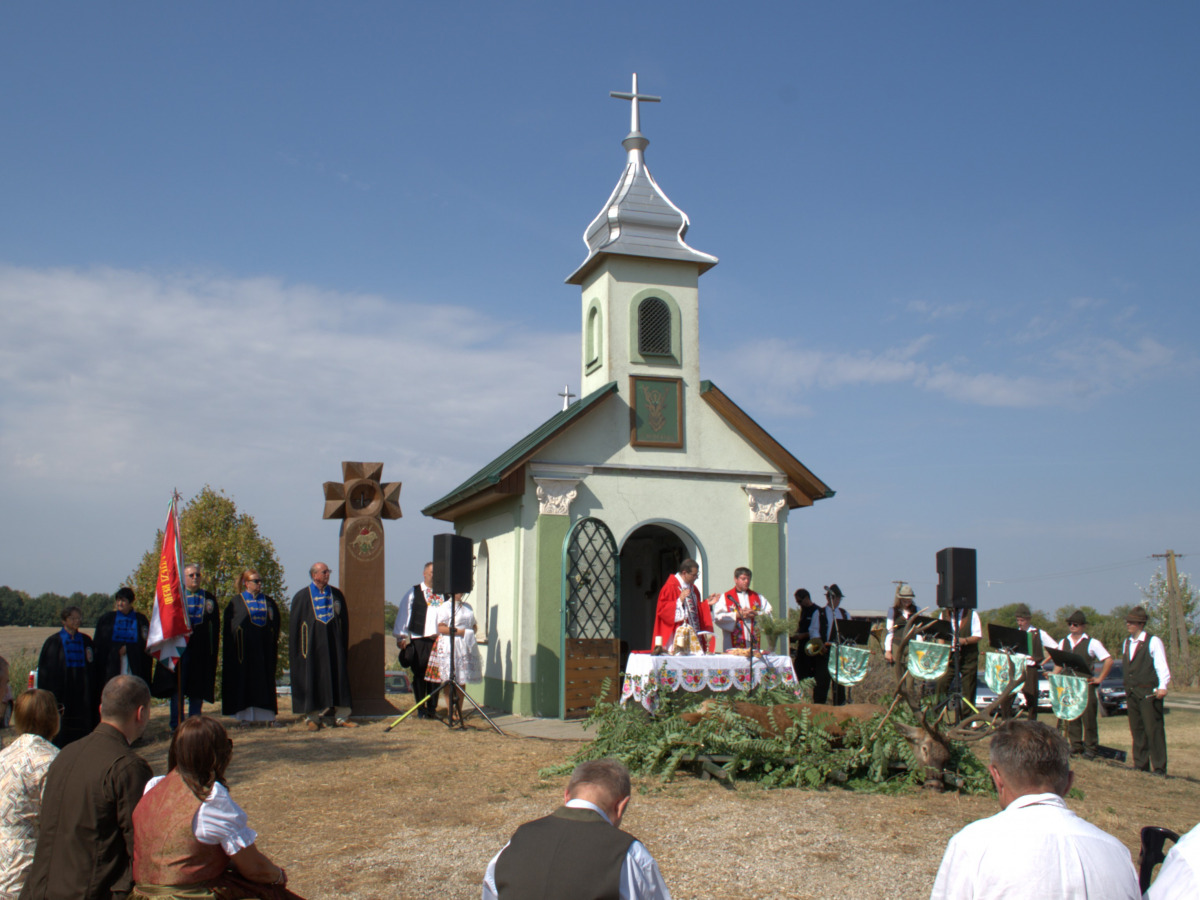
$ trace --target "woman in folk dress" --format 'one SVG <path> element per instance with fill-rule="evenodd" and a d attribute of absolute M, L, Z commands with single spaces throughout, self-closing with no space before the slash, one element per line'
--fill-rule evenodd
<path fill-rule="evenodd" d="M 450 677 L 451 638 L 449 632 L 451 609 L 453 604 L 455 635 L 453 639 L 454 665 L 454 680 L 459 686 L 469 683 L 480 683 L 483 679 L 482 662 L 476 639 L 476 619 L 471 606 L 456 597 L 454 604 L 445 601 L 437 608 L 436 619 L 438 636 L 431 654 L 426 672 L 426 680 L 436 683 L 447 682 Z M 449 710 L 457 712 L 458 721 L 462 721 L 462 691 L 452 689 Z"/>

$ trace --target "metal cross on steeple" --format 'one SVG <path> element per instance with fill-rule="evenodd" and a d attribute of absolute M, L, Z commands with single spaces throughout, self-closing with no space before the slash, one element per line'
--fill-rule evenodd
<path fill-rule="evenodd" d="M 632 74 L 632 92 L 622 92 L 610 91 L 610 97 L 631 101 L 631 133 L 638 134 L 640 130 L 639 101 L 652 102 L 661 102 L 661 96 L 643 95 L 638 93 L 637 73 Z"/>

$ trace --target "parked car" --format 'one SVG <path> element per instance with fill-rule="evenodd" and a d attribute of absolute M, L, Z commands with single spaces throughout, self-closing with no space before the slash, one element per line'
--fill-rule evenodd
<path fill-rule="evenodd" d="M 1123 678 L 1123 663 L 1119 660 L 1114 662 L 1108 677 L 1098 686 L 1097 691 L 1101 715 L 1107 716 L 1122 713 L 1127 713 L 1127 698 Z"/>
<path fill-rule="evenodd" d="M 387 671 L 385 674 L 385 693 L 411 693 L 411 686 L 409 682 L 409 677 L 406 673 L 397 671 Z"/>

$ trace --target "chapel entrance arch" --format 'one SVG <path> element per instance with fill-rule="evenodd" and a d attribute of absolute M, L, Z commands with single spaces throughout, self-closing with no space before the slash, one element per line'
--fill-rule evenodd
<path fill-rule="evenodd" d="M 630 650 L 650 650 L 655 617 L 658 592 L 668 577 L 675 574 L 681 561 L 688 557 L 699 558 L 698 549 L 685 531 L 663 524 L 645 524 L 633 531 L 624 542 L 620 555 L 622 573 L 620 605 L 620 638 L 622 642 L 622 672 Z"/>

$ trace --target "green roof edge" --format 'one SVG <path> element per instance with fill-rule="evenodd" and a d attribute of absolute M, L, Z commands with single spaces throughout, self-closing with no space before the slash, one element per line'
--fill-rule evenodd
<path fill-rule="evenodd" d="M 533 453 L 572 422 L 595 406 L 600 400 L 618 390 L 617 381 L 612 381 L 554 415 L 491 461 L 447 494 L 422 509 L 422 515 L 432 516 L 486 488 L 496 484 L 514 467 Z"/>

